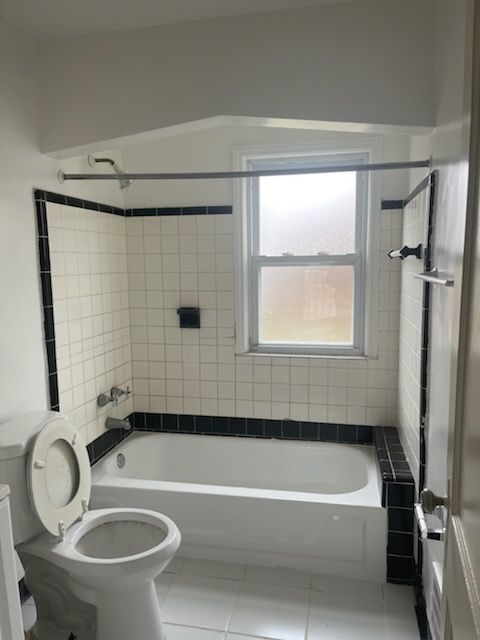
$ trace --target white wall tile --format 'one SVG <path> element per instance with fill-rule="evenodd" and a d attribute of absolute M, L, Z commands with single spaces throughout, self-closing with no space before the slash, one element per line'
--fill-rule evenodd
<path fill-rule="evenodd" d="M 408 461 L 417 482 L 419 440 L 420 400 L 420 362 L 422 307 L 422 283 L 414 278 L 413 274 L 419 271 L 420 261 L 411 258 L 401 263 L 401 289 L 399 323 L 399 348 L 398 391 L 400 435 Z M 425 190 L 405 208 L 403 219 L 403 237 L 400 243 L 415 247 L 420 243 L 425 244 L 424 231 L 428 211 L 428 190 Z M 394 386 L 393 379 L 389 386 Z"/>
<path fill-rule="evenodd" d="M 101 409 L 96 406 L 96 396 L 101 392 L 108 392 L 111 386 L 132 387 L 130 340 L 130 322 L 128 296 L 129 281 L 127 273 L 125 220 L 107 214 L 60 205 L 52 207 L 48 203 L 49 237 L 52 257 L 54 309 L 56 325 L 57 361 L 59 372 L 60 410 L 68 415 L 90 440 L 98 436 L 104 429 L 106 414 L 122 418 L 133 411 L 132 398 L 122 400 L 116 408 L 111 405 Z M 143 250 L 142 224 L 136 224 L 137 236 L 132 232 L 129 247 Z M 131 264 L 133 274 L 140 268 L 143 273 L 143 255 L 139 254 Z"/>
<path fill-rule="evenodd" d="M 208 412 L 226 412 L 230 415 L 349 422 L 363 424 L 374 418 L 378 424 L 396 424 L 397 400 L 393 392 L 395 385 L 398 347 L 399 267 L 385 257 L 385 252 L 393 246 L 392 229 L 399 225 L 383 219 L 379 302 L 381 308 L 379 342 L 381 348 L 378 358 L 372 361 L 338 361 L 334 359 L 294 358 L 285 357 L 261 358 L 235 355 L 234 346 L 233 236 L 232 215 L 204 216 L 171 216 L 145 220 L 142 227 L 134 217 L 126 220 L 128 255 L 140 254 L 129 263 L 136 270 L 129 273 L 130 305 L 132 312 L 133 367 L 135 372 L 142 372 L 135 362 L 167 362 L 166 377 L 184 384 L 172 383 L 165 388 L 167 411 L 182 405 L 182 410 Z M 176 310 L 181 305 L 200 306 L 202 330 L 179 330 Z M 142 267 L 142 249 L 145 254 Z"/>

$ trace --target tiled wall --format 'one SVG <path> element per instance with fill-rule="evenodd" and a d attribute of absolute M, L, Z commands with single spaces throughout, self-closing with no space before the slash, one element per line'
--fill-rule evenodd
<path fill-rule="evenodd" d="M 386 251 L 401 246 L 401 214 L 397 211 L 385 211 L 380 214 L 381 238 L 379 257 L 379 358 L 374 360 L 353 360 L 252 356 L 236 356 L 234 350 L 234 275 L 232 215 L 170 215 L 152 215 L 152 210 L 133 210 L 126 222 L 132 337 L 132 354 L 135 397 L 134 406 L 136 412 L 195 414 L 299 420 L 364 425 L 397 425 L 397 386 L 400 285 L 400 265 L 386 257 Z M 176 309 L 180 306 L 200 306 L 202 329 L 179 329 Z"/>
<path fill-rule="evenodd" d="M 410 257 L 401 262 L 400 343 L 399 341 L 399 433 L 413 474 L 418 487 L 419 455 L 419 435 L 421 375 L 420 370 L 422 319 L 422 282 L 414 278 L 414 274 L 423 271 L 423 261 Z M 403 244 L 414 247 L 420 243 L 425 244 L 425 228 L 429 202 L 429 189 L 424 189 L 421 193 L 405 206 L 403 217 Z"/>
<path fill-rule="evenodd" d="M 97 408 L 96 399 L 101 392 L 108 392 L 112 386 L 132 386 L 129 309 L 126 252 L 125 218 L 121 216 L 47 201 L 48 241 L 50 256 L 59 405 L 60 410 L 70 416 L 83 433 L 86 441 L 90 442 L 103 432 L 106 414 L 122 418 L 132 412 L 132 398 L 122 401 L 115 409 L 111 404 L 103 408 Z"/>

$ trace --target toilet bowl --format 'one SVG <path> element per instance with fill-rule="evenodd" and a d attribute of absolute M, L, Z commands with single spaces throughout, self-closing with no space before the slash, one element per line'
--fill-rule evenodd
<path fill-rule="evenodd" d="M 16 424 L 7 431 L 0 426 L 0 457 L 10 462 L 28 450 L 26 492 L 37 521 L 25 519 L 25 500 L 18 499 L 19 523 L 16 536 L 27 540 L 17 546 L 26 568 L 26 582 L 38 605 L 39 615 L 32 635 L 39 640 L 71 637 L 104 640 L 131 640 L 138 637 L 144 640 L 163 640 L 164 635 L 154 581 L 173 557 L 180 544 L 181 536 L 174 522 L 164 515 L 149 510 L 119 508 L 88 510 L 91 485 L 90 465 L 86 449 L 78 433 L 64 416 L 53 412 L 43 412 L 37 421 L 27 421 L 30 426 L 22 431 Z M 34 423 L 34 433 L 24 438 Z M 38 521 L 44 531 L 38 535 Z M 23 438 L 21 448 L 16 440 Z M 27 531 L 34 532 L 34 536 L 27 536 Z"/>
<path fill-rule="evenodd" d="M 139 509 L 100 509 L 88 512 L 83 519 L 70 527 L 60 542 L 46 532 L 20 548 L 22 557 L 43 559 L 67 573 L 69 586 L 72 592 L 79 600 L 93 605 L 96 610 L 96 638 L 163 638 L 161 618 L 153 581 L 170 562 L 180 543 L 180 536 L 176 525 L 168 518 L 156 512 Z M 28 584 L 34 591 L 38 585 L 35 571 L 27 570 Z"/>

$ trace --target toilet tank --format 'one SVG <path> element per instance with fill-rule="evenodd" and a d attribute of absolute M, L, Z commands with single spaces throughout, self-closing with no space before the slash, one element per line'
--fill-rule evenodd
<path fill-rule="evenodd" d="M 27 465 L 28 455 L 33 445 L 36 436 L 48 422 L 59 416 L 58 412 L 46 411 L 35 411 L 17 417 L 8 422 L 0 424 L 0 484 L 7 484 L 10 488 L 10 506 L 14 541 L 15 545 L 26 541 L 42 532 L 43 528 L 31 506 L 29 496 L 27 484 Z"/>

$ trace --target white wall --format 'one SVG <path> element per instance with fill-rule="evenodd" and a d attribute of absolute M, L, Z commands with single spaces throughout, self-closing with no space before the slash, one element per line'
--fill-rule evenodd
<path fill-rule="evenodd" d="M 0 22 L 0 267 L 2 275 L 0 279 L 0 297 L 2 301 L 0 316 L 0 422 L 20 412 L 47 407 L 44 349 L 43 344 L 43 320 L 41 311 L 37 259 L 36 226 L 32 189 L 37 187 L 110 202 L 114 204 L 120 202 L 118 190 L 109 186 L 83 186 L 76 188 L 59 184 L 56 179 L 57 163 L 41 154 L 39 150 L 39 132 L 36 104 L 40 89 L 37 45 L 33 40 L 7 25 Z"/>
<path fill-rule="evenodd" d="M 42 46 L 43 148 L 49 152 L 220 115 L 252 116 L 400 125 L 431 125 L 433 117 L 433 89 L 431 0 L 403 0 L 399 2 L 365 0 L 302 9 L 91 35 L 45 42 Z"/>
<path fill-rule="evenodd" d="M 233 170 L 233 153 L 235 149 L 276 146 L 280 149 L 290 149 L 294 146 L 309 146 L 333 144 L 338 140 L 345 140 L 350 143 L 367 144 L 371 139 L 380 145 L 385 161 L 408 159 L 410 136 L 397 134 L 385 135 L 361 134 L 247 126 L 222 126 L 150 142 L 124 145 L 121 150 L 121 166 L 126 171 L 140 172 L 229 170 Z M 233 204 L 233 180 L 189 180 L 183 181 L 138 181 L 133 183 L 125 194 L 125 207 L 187 206 L 201 204 L 212 205 Z M 382 196 L 389 199 L 404 198 L 409 190 L 409 171 L 393 171 L 375 174 L 381 181 Z M 422 156 L 420 151 L 417 159 L 429 158 L 429 154 Z"/>

